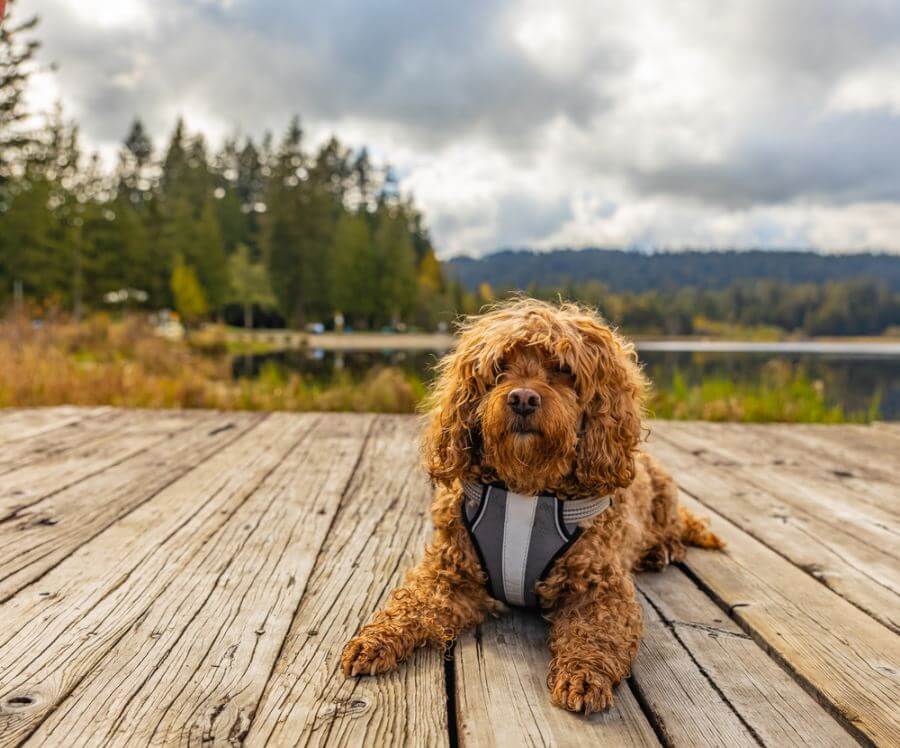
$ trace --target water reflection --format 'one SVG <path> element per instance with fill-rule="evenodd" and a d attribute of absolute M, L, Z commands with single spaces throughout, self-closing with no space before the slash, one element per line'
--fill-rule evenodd
<path fill-rule="evenodd" d="M 900 356 L 788 353 L 640 350 L 640 357 L 649 376 L 659 388 L 669 388 L 678 376 L 689 386 L 710 378 L 727 378 L 739 383 L 759 381 L 773 366 L 788 365 L 822 386 L 828 404 L 841 406 L 848 413 L 867 411 L 875 396 L 879 398 L 878 417 L 884 420 L 900 420 Z M 257 377 L 265 367 L 273 367 L 283 372 L 297 372 L 314 381 L 326 383 L 338 376 L 362 377 L 374 366 L 395 366 L 428 382 L 433 375 L 433 368 L 440 355 L 432 351 L 328 351 L 309 349 L 236 357 L 233 362 L 233 376 L 238 377 Z"/>

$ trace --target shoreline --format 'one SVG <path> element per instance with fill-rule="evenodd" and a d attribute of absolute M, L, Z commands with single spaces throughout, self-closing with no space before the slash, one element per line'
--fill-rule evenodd
<path fill-rule="evenodd" d="M 861 338 L 822 338 L 767 341 L 717 339 L 708 337 L 642 338 L 632 338 L 638 350 L 658 352 L 761 353 L 828 355 L 855 355 L 900 357 L 900 340 L 895 338 L 879 339 L 869 337 Z M 370 351 L 399 350 L 446 351 L 455 345 L 455 337 L 447 333 L 378 333 L 374 332 L 342 333 L 329 332 L 316 334 L 287 330 L 259 330 L 249 331 L 229 329 L 226 336 L 231 343 L 270 346 L 272 351 L 305 348 L 329 351 Z"/>

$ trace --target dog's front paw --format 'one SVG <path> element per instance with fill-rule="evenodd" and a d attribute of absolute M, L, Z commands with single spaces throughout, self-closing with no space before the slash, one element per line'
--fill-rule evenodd
<path fill-rule="evenodd" d="M 606 709 L 613 701 L 613 684 L 609 677 L 600 672 L 586 668 L 579 667 L 574 669 L 552 669 L 548 678 L 548 683 L 552 704 L 572 712 L 583 712 L 588 714 Z"/>
<path fill-rule="evenodd" d="M 364 632 L 354 638 L 345 646 L 342 656 L 341 665 L 343 673 L 347 676 L 368 675 L 377 675 L 395 669 L 399 662 L 400 658 L 397 653 L 397 649 L 389 639 L 373 632 L 368 633 Z"/>

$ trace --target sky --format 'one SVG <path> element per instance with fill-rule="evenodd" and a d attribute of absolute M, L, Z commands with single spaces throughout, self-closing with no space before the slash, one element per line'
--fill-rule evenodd
<path fill-rule="evenodd" d="M 137 114 L 162 147 L 178 115 L 216 142 L 235 132 L 282 134 L 292 114 L 299 114 L 311 145 L 334 133 L 353 147 L 367 144 L 377 160 L 389 161 L 426 216 L 440 256 L 479 255 L 502 247 L 809 248 L 830 252 L 875 249 L 900 253 L 900 2 L 889 0 L 647 0 L 632 3 L 573 0 L 439 0 L 331 0 L 327 3 L 296 3 L 277 0 L 20 0 L 15 5 L 41 15 L 42 60 L 59 64 L 36 80 L 31 97 L 42 106 L 61 100 L 89 146 L 111 155 Z"/>

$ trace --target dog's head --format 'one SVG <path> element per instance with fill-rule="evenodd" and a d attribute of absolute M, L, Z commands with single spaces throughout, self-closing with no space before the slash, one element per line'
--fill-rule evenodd
<path fill-rule="evenodd" d="M 496 307 L 484 315 L 467 319 L 461 326 L 458 346 L 438 364 L 438 378 L 431 395 L 424 444 L 425 466 L 434 481 L 449 486 L 456 480 L 501 480 L 512 490 L 523 493 L 550 491 L 569 496 L 603 494 L 631 483 L 634 473 L 634 454 L 641 435 L 641 420 L 645 383 L 632 345 L 618 336 L 594 311 L 572 304 L 555 306 L 529 299 L 520 299 Z"/>

